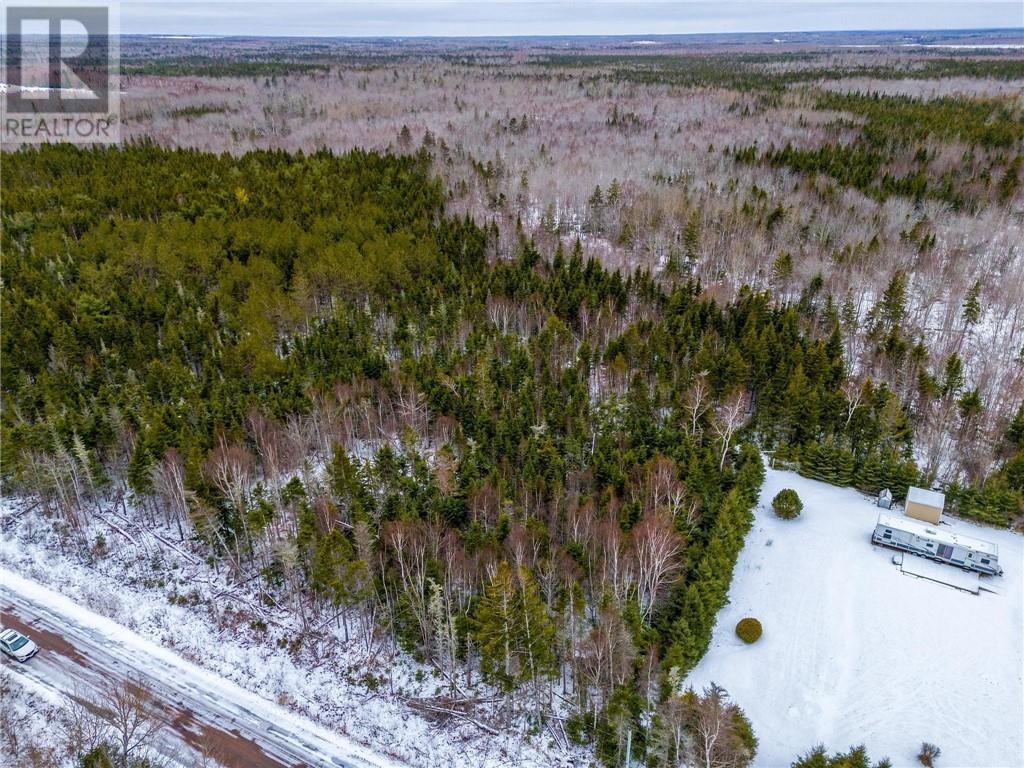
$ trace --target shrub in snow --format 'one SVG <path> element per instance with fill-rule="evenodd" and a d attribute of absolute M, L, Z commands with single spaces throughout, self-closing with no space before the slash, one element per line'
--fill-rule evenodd
<path fill-rule="evenodd" d="M 935 760 L 937 760 L 941 754 L 941 749 L 935 745 L 927 742 L 923 742 L 920 751 L 918 755 L 918 759 L 921 764 L 927 768 L 933 768 Z"/>
<path fill-rule="evenodd" d="M 782 489 L 774 498 L 772 502 L 773 510 L 778 517 L 784 519 L 793 519 L 798 517 L 803 508 L 802 503 L 796 491 L 792 489 Z"/>
<path fill-rule="evenodd" d="M 757 641 L 762 635 L 762 627 L 760 623 L 756 618 L 748 617 L 738 622 L 735 629 L 737 636 L 747 644 L 751 644 Z"/>
<path fill-rule="evenodd" d="M 791 768 L 892 768 L 891 762 L 886 757 L 873 764 L 870 761 L 864 746 L 851 747 L 848 753 L 838 752 L 829 756 L 824 746 L 819 745 L 792 764 Z"/>

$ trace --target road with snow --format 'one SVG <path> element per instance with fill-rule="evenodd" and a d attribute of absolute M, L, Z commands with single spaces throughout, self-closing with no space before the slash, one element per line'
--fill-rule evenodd
<path fill-rule="evenodd" d="M 162 647 L 40 585 L 0 567 L 0 625 L 13 627 L 30 636 L 40 647 L 39 655 L 22 665 L 4 657 L 4 665 L 35 690 L 43 689 L 52 697 L 97 695 L 110 680 L 140 680 L 153 690 L 167 724 L 157 748 L 186 765 L 197 764 L 203 755 L 229 768 L 292 768 L 297 765 L 330 768 L 394 768 L 396 763 L 201 668 Z"/>

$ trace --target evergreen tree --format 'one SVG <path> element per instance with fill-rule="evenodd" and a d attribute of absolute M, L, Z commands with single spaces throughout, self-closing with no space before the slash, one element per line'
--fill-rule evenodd
<path fill-rule="evenodd" d="M 695 209 L 691 213 L 688 219 L 683 232 L 683 242 L 685 255 L 688 261 L 692 264 L 698 261 L 701 235 L 700 216 L 700 212 Z"/>
<path fill-rule="evenodd" d="M 852 747 L 848 752 L 829 755 L 824 746 L 818 746 L 791 764 L 791 768 L 890 768 L 891 764 L 887 757 L 875 763 L 870 762 L 866 750 L 863 746 Z"/>
<path fill-rule="evenodd" d="M 502 560 L 484 592 L 475 614 L 474 637 L 481 656 L 481 670 L 486 677 L 506 690 L 514 688 L 518 683 L 549 675 L 555 670 L 554 628 L 531 575 L 523 569 L 514 575 L 507 562 Z"/>
<path fill-rule="evenodd" d="M 973 326 L 979 321 L 981 313 L 981 307 L 979 299 L 981 288 L 981 282 L 976 280 L 968 292 L 963 305 L 962 315 L 964 322 L 967 327 Z"/>

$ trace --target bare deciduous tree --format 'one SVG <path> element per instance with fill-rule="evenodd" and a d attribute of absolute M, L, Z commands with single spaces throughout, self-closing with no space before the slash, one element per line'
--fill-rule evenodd
<path fill-rule="evenodd" d="M 75 694 L 62 711 L 58 722 L 70 752 L 77 755 L 105 747 L 112 753 L 110 757 L 119 768 L 128 768 L 144 758 L 147 765 L 155 765 L 162 760 L 156 748 L 161 733 L 166 727 L 166 721 L 159 715 L 155 698 L 151 689 L 139 680 L 112 681 L 96 693 Z"/>
<path fill-rule="evenodd" d="M 716 410 L 712 425 L 716 435 L 722 443 L 719 471 L 723 469 L 733 435 L 746 421 L 748 417 L 748 397 L 746 391 L 738 390 L 727 398 Z"/>
<path fill-rule="evenodd" d="M 596 689 L 598 706 L 605 702 L 615 687 L 624 683 L 632 673 L 632 668 L 636 655 L 636 649 L 628 629 L 619 612 L 612 604 L 600 611 L 596 625 L 581 645 L 579 662 L 583 673 L 583 680 Z"/>
<path fill-rule="evenodd" d="M 688 415 L 688 432 L 692 435 L 697 435 L 701 418 L 710 410 L 709 389 L 707 382 L 707 371 L 703 371 L 697 375 L 694 382 L 687 390 L 683 407 Z"/>
<path fill-rule="evenodd" d="M 419 521 L 411 522 L 395 521 L 387 524 L 384 530 L 384 540 L 394 553 L 404 593 L 408 596 L 409 607 L 417 623 L 424 642 L 428 641 L 431 635 L 431 627 L 428 613 L 427 594 L 427 576 L 430 557 L 430 542 L 431 534 L 427 525 Z"/>
<path fill-rule="evenodd" d="M 87 753 L 103 744 L 109 735 L 106 723 L 98 715 L 98 705 L 93 703 L 93 697 L 87 693 L 76 692 L 72 694 L 68 703 L 61 709 L 58 721 L 59 731 L 68 751 L 74 755 Z"/>
<path fill-rule="evenodd" d="M 240 515 L 245 516 L 249 494 L 254 478 L 255 461 L 252 455 L 242 446 L 235 444 L 229 444 L 222 435 L 216 446 L 203 466 L 203 471 L 207 478 Z"/>
<path fill-rule="evenodd" d="M 636 563 L 637 596 L 642 620 L 649 625 L 654 606 L 662 590 L 681 568 L 681 555 L 683 551 L 683 540 L 675 530 L 671 518 L 664 512 L 650 511 L 634 527 L 631 533 L 632 552 Z"/>
<path fill-rule="evenodd" d="M 127 768 L 134 756 L 153 749 L 161 731 L 165 728 L 166 722 L 156 715 L 155 701 L 152 691 L 141 682 L 127 681 L 110 685 L 103 693 L 98 701 L 99 717 L 108 725 L 118 748 L 118 757 L 122 768 Z"/>
<path fill-rule="evenodd" d="M 184 539 L 184 533 L 181 522 L 188 519 L 190 491 L 186 489 L 184 460 L 176 448 L 172 447 L 167 449 L 163 458 L 152 467 L 151 476 L 154 490 L 166 514 L 177 523 L 180 539 Z"/>
<path fill-rule="evenodd" d="M 690 739 L 688 747 L 688 761 L 684 764 L 706 768 L 742 768 L 748 764 L 752 756 L 739 737 L 738 720 L 740 709 L 730 702 L 725 690 L 713 683 L 699 695 L 691 693 L 688 697 Z"/>
<path fill-rule="evenodd" d="M 845 399 L 847 416 L 845 424 L 848 427 L 856 411 L 861 405 L 863 397 L 863 387 L 856 380 L 852 379 L 843 384 L 841 389 Z"/>

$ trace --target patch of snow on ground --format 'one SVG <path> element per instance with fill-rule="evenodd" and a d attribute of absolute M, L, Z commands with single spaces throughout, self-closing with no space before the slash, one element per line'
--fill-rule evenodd
<path fill-rule="evenodd" d="M 59 709 L 65 702 L 44 687 L 35 684 L 30 679 L 15 675 L 4 662 L 0 669 L 0 742 L 0 753 L 4 758 L 4 765 L 12 765 L 8 760 L 9 756 L 23 751 L 27 745 L 47 745 Z"/>
<path fill-rule="evenodd" d="M 1017 534 L 951 519 L 954 530 L 998 544 L 1004 577 L 982 577 L 982 587 L 997 590 L 976 595 L 903 574 L 892 561 L 894 551 L 871 545 L 870 538 L 879 511 L 869 498 L 856 491 L 809 480 L 791 472 L 768 470 L 753 525 L 737 564 L 727 606 L 720 612 L 709 652 L 690 675 L 687 684 L 699 689 L 713 681 L 724 687 L 749 716 L 759 740 L 756 766 L 785 766 L 820 742 L 833 752 L 864 743 L 874 761 L 888 755 L 895 766 L 913 766 L 922 740 L 942 748 L 942 767 L 1024 766 L 1024 579 L 1024 538 Z M 805 507 L 800 517 L 792 522 L 776 519 L 769 502 L 783 487 L 796 489 Z M 755 645 L 747 646 L 735 636 L 735 624 L 746 615 L 759 618 L 765 633 Z"/>

